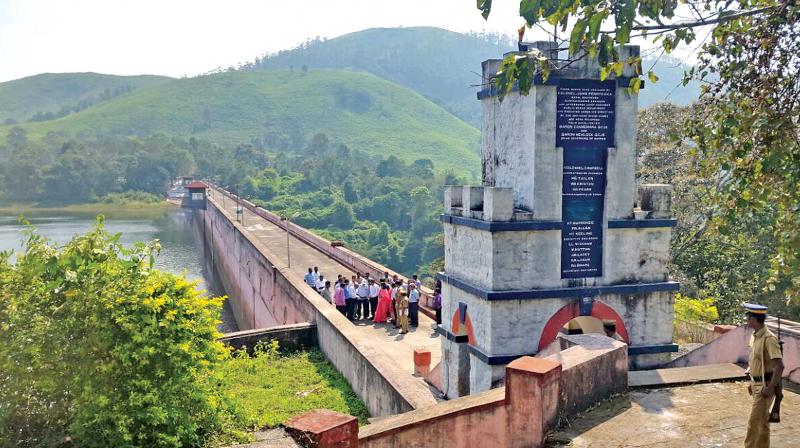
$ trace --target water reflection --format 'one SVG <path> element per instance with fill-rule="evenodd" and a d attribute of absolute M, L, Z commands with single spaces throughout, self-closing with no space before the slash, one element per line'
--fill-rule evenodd
<path fill-rule="evenodd" d="M 104 226 L 109 233 L 121 233 L 120 243 L 127 246 L 139 241 L 160 240 L 162 250 L 156 259 L 155 266 L 159 269 L 179 274 L 184 274 L 189 280 L 198 281 L 198 288 L 211 294 L 222 295 L 222 289 L 210 281 L 211 276 L 204 272 L 201 251 L 197 249 L 192 232 L 193 218 L 192 212 L 175 208 L 164 210 L 129 211 L 107 214 Z M 39 234 L 61 245 L 69 241 L 74 235 L 88 231 L 95 223 L 95 214 L 83 212 L 48 212 L 25 213 L 25 217 L 37 230 Z M 20 251 L 26 227 L 19 223 L 18 216 L 0 214 L 0 251 L 9 250 Z M 237 330 L 230 308 L 226 302 L 219 331 L 226 332 Z"/>

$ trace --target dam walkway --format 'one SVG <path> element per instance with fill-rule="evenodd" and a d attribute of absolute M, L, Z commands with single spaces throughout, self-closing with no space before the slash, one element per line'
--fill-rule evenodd
<path fill-rule="evenodd" d="M 263 244 L 274 256 L 273 263 L 283 263 L 279 268 L 287 268 L 301 278 L 306 274 L 309 267 L 317 266 L 324 277 L 334 283 L 338 274 L 351 278 L 359 266 L 348 265 L 337 260 L 295 235 L 298 230 L 308 232 L 292 223 L 287 240 L 287 228 L 256 213 L 243 203 L 240 207 L 243 215 L 237 219 L 246 232 Z M 354 328 L 365 337 L 371 339 L 376 347 L 381 350 L 401 368 L 410 374 L 414 372 L 413 354 L 415 348 L 424 348 L 431 352 L 431 366 L 438 365 L 441 354 L 441 345 L 440 336 L 435 332 L 436 322 L 420 311 L 418 328 L 411 327 L 408 334 L 402 334 L 389 323 L 375 324 L 370 320 L 353 321 Z M 208 201 L 218 208 L 225 210 L 227 215 L 237 217 L 237 202 L 235 196 L 211 185 Z M 393 274 L 391 270 L 361 257 L 358 263 L 370 262 L 375 270 L 385 270 Z M 327 242 L 331 250 L 346 251 L 346 249 L 332 246 Z M 259 208 L 262 214 L 270 212 Z M 274 215 L 269 216 L 274 219 Z"/>

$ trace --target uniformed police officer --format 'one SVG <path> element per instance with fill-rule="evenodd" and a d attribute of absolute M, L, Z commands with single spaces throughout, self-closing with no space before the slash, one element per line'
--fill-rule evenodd
<path fill-rule="evenodd" d="M 750 340 L 749 372 L 751 379 L 748 390 L 752 398 L 752 404 L 745 442 L 745 448 L 769 448 L 769 412 L 784 368 L 779 343 L 775 335 L 766 328 L 765 321 L 767 314 L 767 307 L 761 305 L 746 303 L 745 307 L 747 319 L 747 324 L 754 332 Z"/>

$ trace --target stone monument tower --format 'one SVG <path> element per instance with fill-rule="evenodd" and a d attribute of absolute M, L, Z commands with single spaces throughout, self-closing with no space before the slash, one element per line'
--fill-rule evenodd
<path fill-rule="evenodd" d="M 616 321 L 617 334 L 628 344 L 631 368 L 653 367 L 668 359 L 677 346 L 673 343 L 673 292 L 680 286 L 668 278 L 671 230 L 676 221 L 671 216 L 671 186 L 663 185 L 635 185 L 635 155 L 638 97 L 627 89 L 633 71 L 627 64 L 624 76 L 599 81 L 599 64 L 586 58 L 565 69 L 552 72 L 548 80 L 537 79 L 527 96 L 514 90 L 501 101 L 492 83 L 501 60 L 488 60 L 483 63 L 483 90 L 477 94 L 482 106 L 482 186 L 446 186 L 443 220 L 445 239 L 445 271 L 439 274 L 443 293 L 442 386 L 449 398 L 484 391 L 502 383 L 505 365 L 516 358 L 540 352 L 582 317 Z M 522 51 L 534 46 L 554 59 L 557 51 L 549 41 L 520 45 Z M 619 48 L 623 60 L 640 54 L 637 46 Z"/>

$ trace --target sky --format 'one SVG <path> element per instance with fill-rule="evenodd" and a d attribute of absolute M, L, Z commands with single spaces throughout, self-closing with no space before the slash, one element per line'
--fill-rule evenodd
<path fill-rule="evenodd" d="M 513 35 L 522 22 L 517 13 L 518 0 L 496 0 L 489 21 L 484 21 L 472 0 L 229 0 L 0 0 L 0 82 L 41 73 L 74 72 L 96 72 L 122 75 L 153 74 L 177 77 L 198 75 L 220 67 L 224 68 L 252 60 L 265 53 L 293 47 L 316 36 L 330 38 L 367 28 L 386 27 L 436 26 L 455 31 L 492 31 Z"/>

